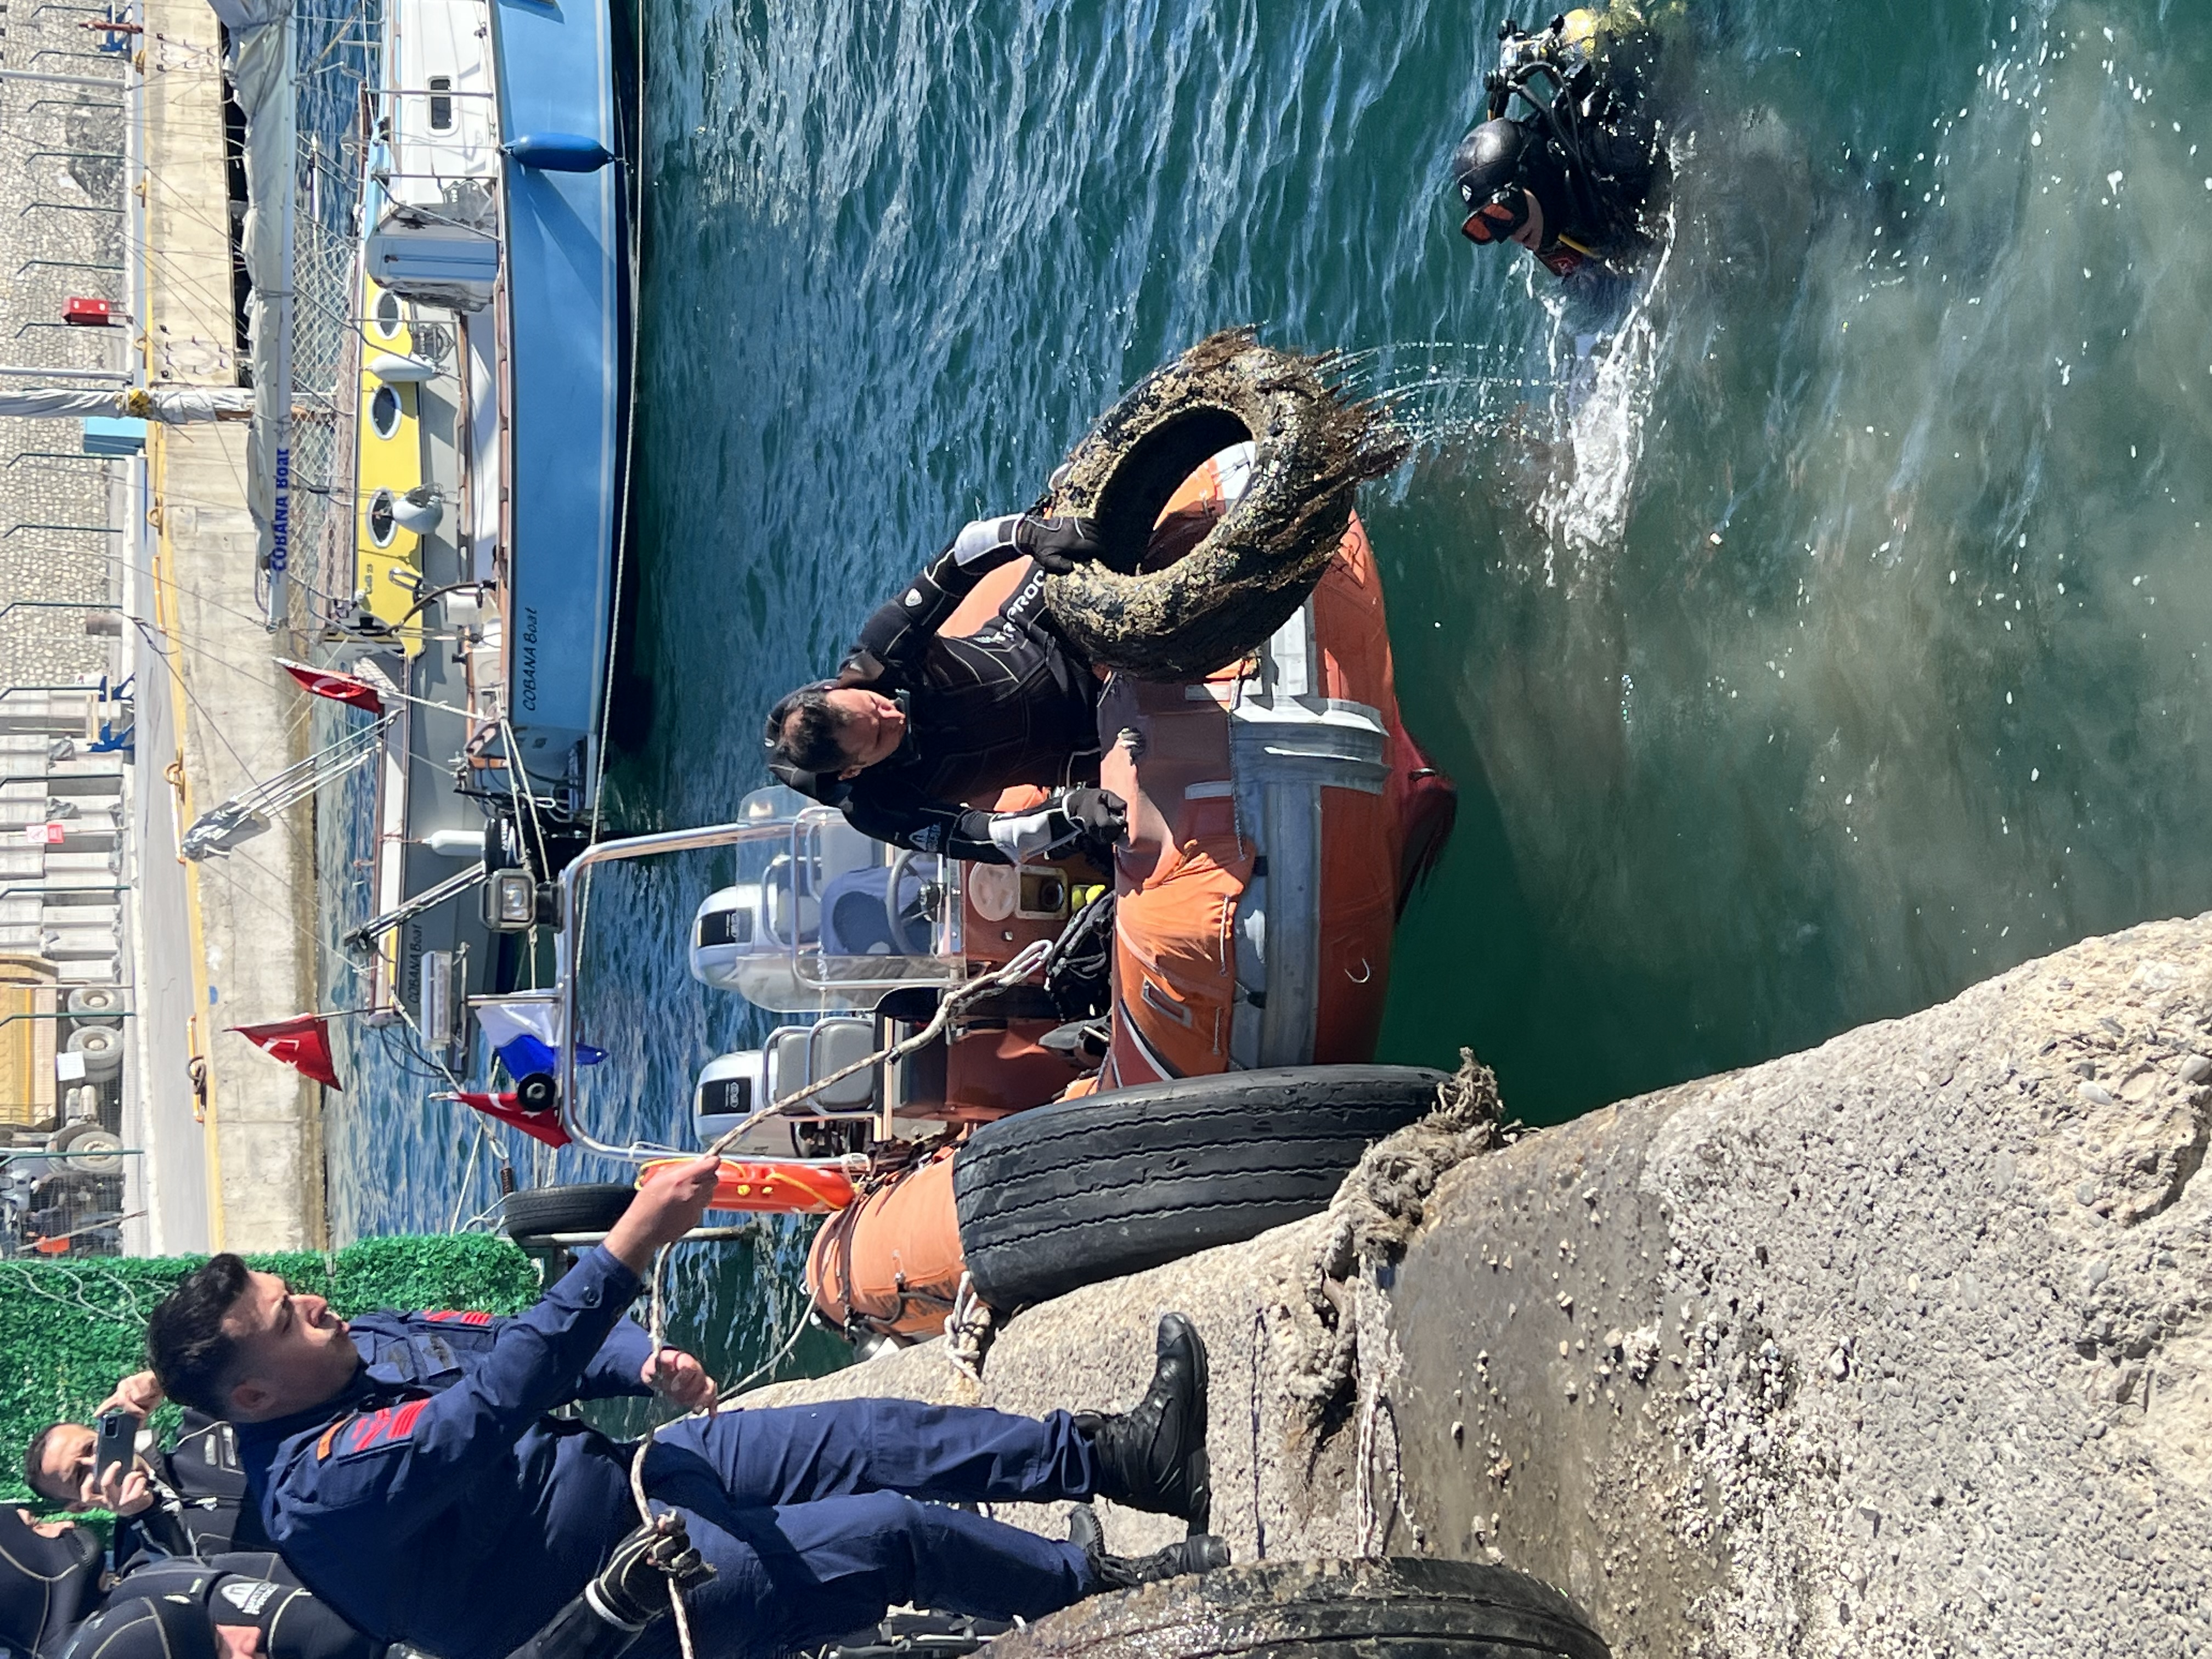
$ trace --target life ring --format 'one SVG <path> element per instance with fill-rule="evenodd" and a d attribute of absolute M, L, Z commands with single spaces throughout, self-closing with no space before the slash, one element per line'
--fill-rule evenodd
<path fill-rule="evenodd" d="M 1098 420 L 1056 477 L 1048 510 L 1095 520 L 1103 548 L 1099 558 L 1046 581 L 1044 599 L 1059 629 L 1094 663 L 1160 682 L 1200 678 L 1249 653 L 1278 629 L 1310 593 L 1346 531 L 1359 483 L 1390 472 L 1409 453 L 1409 441 L 1379 401 L 1352 399 L 1330 379 L 1334 360 L 1266 348 L 1244 327 L 1215 333 L 1146 377 Z M 1163 510 L 1184 481 L 1215 453 L 1249 440 L 1256 445 L 1251 482 L 1239 500 L 1194 547 L 1170 563 L 1148 568 L 1145 554 Z"/>

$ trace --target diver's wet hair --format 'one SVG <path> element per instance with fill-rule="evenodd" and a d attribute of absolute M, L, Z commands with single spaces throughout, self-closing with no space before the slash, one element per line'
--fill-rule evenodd
<path fill-rule="evenodd" d="M 801 689 L 782 700 L 773 717 L 775 735 L 770 746 L 772 759 L 804 773 L 834 774 L 851 764 L 839 741 L 839 732 L 847 721 L 845 714 L 828 701 L 829 685 L 815 685 Z"/>
<path fill-rule="evenodd" d="M 166 1395 L 180 1404 L 218 1419 L 229 1415 L 226 1390 L 238 1361 L 238 1343 L 222 1329 L 224 1319 L 250 1285 L 248 1269 L 238 1255 L 222 1252 L 186 1277 L 156 1306 L 149 1318 L 146 1336 L 148 1359 Z"/>
<path fill-rule="evenodd" d="M 43 1454 L 50 1437 L 64 1425 L 59 1422 L 52 1422 L 39 1429 L 27 1443 L 23 1456 L 23 1477 L 25 1485 L 41 1498 L 52 1502 L 66 1503 L 79 1496 L 74 1492 L 58 1495 L 45 1489 L 40 1484 Z"/>

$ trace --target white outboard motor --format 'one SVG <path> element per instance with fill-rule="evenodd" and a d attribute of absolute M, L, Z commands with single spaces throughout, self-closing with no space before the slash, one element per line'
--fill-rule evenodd
<path fill-rule="evenodd" d="M 701 1072 L 694 1092 L 695 1126 L 701 1145 L 704 1146 L 736 1127 L 768 1099 L 763 1091 L 763 1055 L 760 1050 L 744 1050 L 725 1054 L 710 1061 Z"/>
<path fill-rule="evenodd" d="M 735 1127 L 750 1114 L 867 1058 L 877 1048 L 873 1022 L 863 1017 L 837 1016 L 811 1024 L 787 1025 L 773 1031 L 763 1049 L 736 1051 L 719 1056 L 702 1070 L 695 1091 L 695 1128 L 703 1146 Z M 795 1152 L 793 1126 L 825 1118 L 871 1115 L 876 1109 L 876 1067 L 868 1067 L 806 1098 L 785 1115 L 764 1121 L 732 1151 L 781 1158 Z"/>
<path fill-rule="evenodd" d="M 695 979 L 724 990 L 738 990 L 738 969 L 744 958 L 769 945 L 763 884 L 751 882 L 718 890 L 703 901 L 695 916 L 690 950 L 690 968 Z"/>

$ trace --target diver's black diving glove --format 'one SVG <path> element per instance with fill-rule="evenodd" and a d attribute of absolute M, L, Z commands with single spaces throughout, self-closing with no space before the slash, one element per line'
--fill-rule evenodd
<path fill-rule="evenodd" d="M 695 1589 L 714 1577 L 714 1571 L 689 1543 L 684 1521 L 679 1514 L 664 1513 L 621 1539 L 606 1566 L 510 1659 L 617 1659 L 636 1643 L 641 1632 L 672 1610 L 668 1586 L 672 1582 L 682 1591 Z"/>
<path fill-rule="evenodd" d="M 1114 793 L 1094 787 L 1077 787 L 1064 792 L 1058 804 L 1058 813 L 1066 820 L 1066 827 L 1053 852 L 1081 849 L 1103 863 L 1111 859 L 1111 849 L 1127 838 L 1127 805 Z"/>
<path fill-rule="evenodd" d="M 613 1623 L 635 1630 L 670 1611 L 667 1585 L 672 1580 L 679 1589 L 690 1589 L 713 1578 L 714 1571 L 690 1544 L 685 1523 L 680 1513 L 662 1512 L 647 1526 L 642 1524 L 619 1540 L 608 1564 L 586 1587 L 584 1596 L 595 1612 Z"/>
<path fill-rule="evenodd" d="M 1048 574 L 1064 574 L 1073 570 L 1077 562 L 1096 558 L 1099 549 L 1095 522 L 1087 520 L 1061 517 L 1044 518 L 1022 514 L 972 521 L 956 536 L 950 550 L 956 563 L 964 571 L 988 570 L 1024 555 L 1030 557 Z"/>
<path fill-rule="evenodd" d="M 1097 560 L 1100 551 L 1097 525 L 1093 520 L 1074 517 L 1039 517 L 1024 514 L 1018 522 L 1013 534 L 1017 545 L 1049 574 L 1070 574 L 1078 562 Z"/>

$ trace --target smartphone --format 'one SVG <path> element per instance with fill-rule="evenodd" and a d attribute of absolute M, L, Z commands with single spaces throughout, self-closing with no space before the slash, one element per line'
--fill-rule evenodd
<path fill-rule="evenodd" d="M 135 1455 L 139 1419 L 128 1413 L 112 1410 L 98 1419 L 95 1457 L 95 1480 L 104 1480 L 109 1470 L 118 1466 L 129 1467 Z"/>

